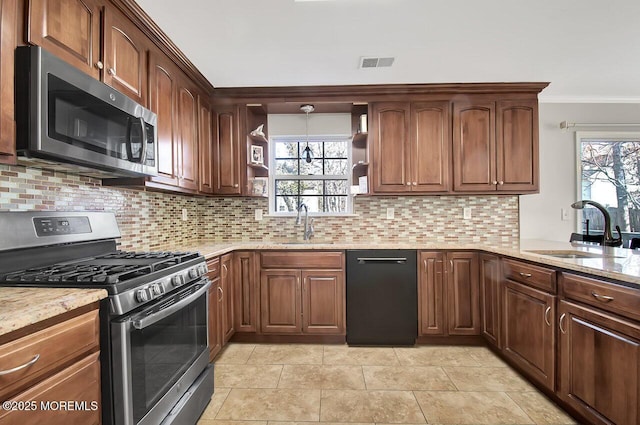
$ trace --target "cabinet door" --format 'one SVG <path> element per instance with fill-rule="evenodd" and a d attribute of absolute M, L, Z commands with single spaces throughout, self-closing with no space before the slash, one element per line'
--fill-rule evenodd
<path fill-rule="evenodd" d="M 233 287 L 232 264 L 232 254 L 226 254 L 221 257 L 221 267 L 220 284 L 222 291 L 223 302 L 222 309 L 222 331 L 224 344 L 228 341 L 235 332 L 234 323 L 234 304 Z"/>
<path fill-rule="evenodd" d="M 504 293 L 504 306 L 503 325 L 504 329 L 503 342 L 503 351 L 504 355 L 518 365 L 527 375 L 552 391 L 555 391 L 555 359 L 554 350 L 556 337 L 555 326 L 555 296 L 506 279 Z"/>
<path fill-rule="evenodd" d="M 537 101 L 531 100 L 529 101 L 501 101 L 497 103 L 496 149 L 497 157 L 497 170 L 498 190 L 538 191 L 538 110 Z"/>
<path fill-rule="evenodd" d="M 345 297 L 344 272 L 337 270 L 302 270 L 302 294 L 303 332 L 311 334 L 344 334 L 345 330 L 344 316 L 345 306 Z"/>
<path fill-rule="evenodd" d="M 211 362 L 220 351 L 222 347 L 221 319 L 222 301 L 220 283 L 220 278 L 218 277 L 211 281 L 211 286 L 209 290 L 209 302 L 208 335 L 210 354 L 210 360 Z"/>
<path fill-rule="evenodd" d="M 410 118 L 410 108 L 408 102 L 383 102 L 374 104 L 372 108 L 373 114 L 372 124 L 373 128 L 372 136 L 373 192 L 397 192 L 410 191 L 412 184 L 410 166 L 409 130 Z"/>
<path fill-rule="evenodd" d="M 2 59 L 0 62 L 0 163 L 14 163 L 15 159 L 15 131 L 14 108 L 14 51 L 17 44 L 17 32 L 16 25 L 18 21 L 17 12 L 17 2 L 14 0 L 0 2 L 0 56 Z"/>
<path fill-rule="evenodd" d="M 423 102 L 411 104 L 411 174 L 412 190 L 420 192 L 445 192 L 449 190 L 450 158 L 450 112 L 450 102 Z"/>
<path fill-rule="evenodd" d="M 217 112 L 218 130 L 214 152 L 214 181 L 216 194 L 241 194 L 241 187 L 240 183 L 241 179 L 240 170 L 241 161 L 238 116 L 238 112 L 236 107 L 231 107 L 225 110 L 220 108 Z"/>
<path fill-rule="evenodd" d="M 100 54 L 101 16 L 102 2 L 95 0 L 29 0 L 28 5 L 29 18 L 27 26 L 27 38 L 29 43 L 40 46 L 72 65 L 97 79 L 100 78 L 102 64 Z"/>
<path fill-rule="evenodd" d="M 446 256 L 448 262 L 447 279 L 447 313 L 448 335 L 480 335 L 480 325 L 479 302 L 478 290 L 479 286 L 478 277 L 478 260 L 476 254 L 463 252 L 449 252 Z"/>
<path fill-rule="evenodd" d="M 178 141 L 175 118 L 177 114 L 177 103 L 176 99 L 179 71 L 170 59 L 160 52 L 153 52 L 149 55 L 150 63 L 150 109 L 157 114 L 157 121 L 158 175 L 150 179 L 155 182 L 178 186 L 178 168 L 177 159 L 178 149 L 177 145 Z"/>
<path fill-rule="evenodd" d="M 420 252 L 420 268 L 418 289 L 419 305 L 419 336 L 432 335 L 438 335 L 442 336 L 446 335 L 444 286 L 444 267 L 445 254 L 438 252 Z"/>
<path fill-rule="evenodd" d="M 177 147 L 178 153 L 177 157 L 178 167 L 178 182 L 179 186 L 187 189 L 198 190 L 198 141 L 197 118 L 198 114 L 197 97 L 195 90 L 187 78 L 181 73 L 178 80 L 177 105 L 176 128 L 178 132 L 178 138 Z"/>
<path fill-rule="evenodd" d="M 479 276 L 480 290 L 482 334 L 487 341 L 496 347 L 501 348 L 501 309 L 502 301 L 500 289 L 501 289 L 501 283 L 500 262 L 497 256 L 483 254 L 479 256 Z"/>
<path fill-rule="evenodd" d="M 454 190 L 461 191 L 491 191 L 496 190 L 497 183 L 496 170 L 495 136 L 495 106 L 494 102 L 475 103 L 455 102 L 453 108 L 453 148 Z"/>
<path fill-rule="evenodd" d="M 104 13 L 104 29 L 103 33 L 104 43 L 103 53 L 104 61 L 103 81 L 131 98 L 142 105 L 146 105 L 147 75 L 147 57 L 149 42 L 145 35 L 126 17 L 112 7 L 106 7 Z"/>
<path fill-rule="evenodd" d="M 559 345 L 559 378 L 558 393 L 561 399 L 575 409 L 593 424 L 637 425 L 640 421 L 640 326 L 636 323 L 618 319 L 613 316 L 567 302 L 562 300 L 559 305 L 560 324 Z"/>
<path fill-rule="evenodd" d="M 262 270 L 260 281 L 260 295 L 261 329 L 263 333 L 300 333 L 302 330 L 301 309 L 300 276 L 300 271 L 291 269 L 283 269 L 279 270 Z"/>
<path fill-rule="evenodd" d="M 198 97 L 198 130 L 199 174 L 199 192 L 212 194 L 214 190 L 213 175 L 213 163 L 214 135 L 217 131 L 217 123 L 212 118 L 212 110 L 208 98 L 200 94 Z"/>
<path fill-rule="evenodd" d="M 241 252 L 234 252 L 234 289 L 235 303 L 234 307 L 235 319 L 235 323 L 234 327 L 236 332 L 256 332 L 258 328 L 257 316 L 259 305 L 259 296 L 258 292 L 259 288 L 256 267 L 255 253 L 251 252 Z"/>

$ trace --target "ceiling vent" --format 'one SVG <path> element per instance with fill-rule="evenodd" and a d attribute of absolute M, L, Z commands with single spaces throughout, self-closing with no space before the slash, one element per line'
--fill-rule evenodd
<path fill-rule="evenodd" d="M 390 67 L 394 63 L 395 57 L 361 57 L 360 64 L 360 68 L 371 68 Z"/>

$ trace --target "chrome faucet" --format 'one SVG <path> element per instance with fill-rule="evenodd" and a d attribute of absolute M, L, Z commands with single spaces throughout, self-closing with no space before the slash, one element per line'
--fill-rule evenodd
<path fill-rule="evenodd" d="M 305 212 L 304 219 L 304 235 L 303 239 L 306 241 L 310 239 L 314 234 L 313 223 L 314 219 L 308 220 L 308 208 L 305 203 L 300 203 L 297 210 L 297 216 L 295 224 L 298 225 L 302 224 L 301 217 L 301 211 L 304 207 Z"/>
<path fill-rule="evenodd" d="M 602 244 L 604 246 L 609 246 L 618 247 L 622 245 L 622 239 L 621 234 L 620 227 L 616 225 L 616 229 L 618 233 L 619 237 L 614 239 L 611 229 L 611 217 L 609 213 L 604 206 L 594 201 L 588 200 L 583 200 L 571 204 L 571 207 L 575 209 L 583 209 L 587 205 L 591 205 L 601 211 L 604 217 L 604 232 Z"/>

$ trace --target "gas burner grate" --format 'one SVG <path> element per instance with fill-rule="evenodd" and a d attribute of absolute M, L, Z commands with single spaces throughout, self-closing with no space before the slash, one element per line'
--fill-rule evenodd
<path fill-rule="evenodd" d="M 13 272 L 0 277 L 0 281 L 18 283 L 55 282 L 92 283 L 99 283 L 114 284 L 149 274 L 153 269 L 147 265 L 69 265 L 57 266 L 55 265 L 50 267 Z"/>

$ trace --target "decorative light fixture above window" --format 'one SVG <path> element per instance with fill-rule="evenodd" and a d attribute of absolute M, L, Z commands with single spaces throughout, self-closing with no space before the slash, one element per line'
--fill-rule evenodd
<path fill-rule="evenodd" d="M 304 104 L 306 105 L 301 105 L 300 109 L 306 113 L 306 146 L 303 152 L 303 157 L 307 163 L 311 163 L 314 159 L 313 154 L 309 146 L 309 126 L 308 128 L 309 120 L 309 114 L 315 110 L 314 106 L 310 104 Z"/>

